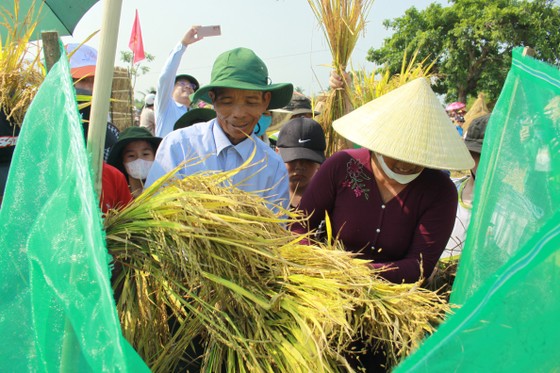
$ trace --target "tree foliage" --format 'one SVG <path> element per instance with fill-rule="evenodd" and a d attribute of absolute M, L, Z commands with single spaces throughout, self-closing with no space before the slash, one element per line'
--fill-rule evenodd
<path fill-rule="evenodd" d="M 404 52 L 411 54 L 419 50 L 419 59 L 437 59 L 433 70 L 440 78 L 434 87 L 434 91 L 446 95 L 448 100 L 465 102 L 468 96 L 476 96 L 478 92 L 485 91 L 491 100 L 496 99 L 500 92 L 511 63 L 511 52 L 514 47 L 529 46 L 536 50 L 535 58 L 560 66 L 560 7 L 552 0 L 450 0 L 448 7 L 434 2 L 421 12 L 414 7 L 407 10 L 402 17 L 384 21 L 385 28 L 393 31 L 393 35 L 385 40 L 379 49 L 370 48 L 367 59 L 372 62 L 385 65 L 393 73 L 399 72 Z"/>
<path fill-rule="evenodd" d="M 134 65 L 133 60 L 133 53 L 130 51 L 120 51 L 122 61 L 128 64 L 128 69 L 131 77 L 132 83 L 132 87 L 134 88 L 138 77 L 147 73 L 150 71 L 150 67 L 143 64 L 143 62 L 149 63 L 154 61 L 155 56 L 149 53 L 145 53 L 145 60 L 140 61 Z"/>

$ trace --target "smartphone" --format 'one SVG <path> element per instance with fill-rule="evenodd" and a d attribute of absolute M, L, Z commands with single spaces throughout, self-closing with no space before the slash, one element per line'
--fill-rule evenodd
<path fill-rule="evenodd" d="M 213 36 L 217 36 L 221 35 L 221 29 L 220 25 L 214 25 L 210 26 L 200 26 L 197 32 L 197 35 L 203 37 Z"/>

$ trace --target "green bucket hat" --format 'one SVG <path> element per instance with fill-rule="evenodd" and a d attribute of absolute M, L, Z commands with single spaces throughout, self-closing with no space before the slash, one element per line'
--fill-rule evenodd
<path fill-rule="evenodd" d="M 126 145 L 133 141 L 140 140 L 144 140 L 150 143 L 154 149 L 155 152 L 163 138 L 153 136 L 150 131 L 143 127 L 137 127 L 133 126 L 127 128 L 120 134 L 117 142 L 113 146 L 110 151 L 107 159 L 107 163 L 117 168 L 122 172 L 125 172 L 121 156 Z"/>
<path fill-rule="evenodd" d="M 181 116 L 176 122 L 174 126 L 173 130 L 176 130 L 182 128 L 188 127 L 196 123 L 203 122 L 207 122 L 216 117 L 216 113 L 213 109 L 207 108 L 195 108 L 190 110 Z"/>
<path fill-rule="evenodd" d="M 195 87 L 194 91 L 196 91 L 200 86 L 200 85 L 197 79 L 190 75 L 186 74 L 178 74 L 175 79 L 175 83 L 176 83 L 180 80 L 186 80 L 195 85 Z"/>
<path fill-rule="evenodd" d="M 268 75 L 268 70 L 265 64 L 252 50 L 245 48 L 238 48 L 225 52 L 218 56 L 213 66 L 211 76 L 211 82 L 207 85 L 201 87 L 194 93 L 193 102 L 197 100 L 201 100 L 212 104 L 208 92 L 215 88 L 229 88 L 245 90 L 264 91 L 270 91 L 272 97 L 269 105 L 267 109 L 274 109 L 283 107 L 289 103 L 291 99 L 293 91 L 293 85 L 289 83 L 281 83 L 271 84 Z"/>

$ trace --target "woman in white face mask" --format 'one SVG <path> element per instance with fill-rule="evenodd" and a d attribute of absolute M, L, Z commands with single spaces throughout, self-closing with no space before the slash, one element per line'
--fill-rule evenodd
<path fill-rule="evenodd" d="M 142 191 L 145 180 L 149 172 L 155 158 L 155 154 L 162 139 L 159 137 L 154 137 L 146 128 L 140 127 L 129 127 L 120 134 L 119 139 L 110 151 L 107 162 L 121 171 L 127 178 L 130 189 L 134 197 L 138 196 Z"/>
<path fill-rule="evenodd" d="M 413 282 L 430 275 L 447 243 L 454 224 L 457 201 L 457 192 L 452 181 L 442 170 L 469 170 L 474 162 L 460 136 L 424 77 L 406 84 L 351 112 L 333 123 L 334 130 L 362 148 L 345 150 L 335 153 L 323 163 L 302 196 L 299 209 L 310 216 L 308 228 L 296 223 L 291 229 L 299 233 L 317 228 L 328 212 L 334 236 L 338 236 L 348 250 L 357 253 L 360 258 L 371 260 L 374 267 L 383 267 L 388 270 L 381 275 L 392 282 Z"/>

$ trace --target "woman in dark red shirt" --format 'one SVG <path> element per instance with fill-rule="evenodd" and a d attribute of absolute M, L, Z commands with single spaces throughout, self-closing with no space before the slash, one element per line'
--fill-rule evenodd
<path fill-rule="evenodd" d="M 362 148 L 338 152 L 324 162 L 302 197 L 300 209 L 310 216 L 308 228 L 296 223 L 291 229 L 300 233 L 316 229 L 328 213 L 333 229 L 333 234 L 338 235 L 347 250 L 361 254 L 362 258 L 372 260 L 372 266 L 387 268 L 383 276 L 391 282 L 413 282 L 430 275 L 448 240 L 454 224 L 457 202 L 457 193 L 454 184 L 442 170 L 459 170 L 470 169 L 474 163 L 467 149 L 425 78 L 419 78 L 353 111 L 332 124 L 336 131 Z"/>

